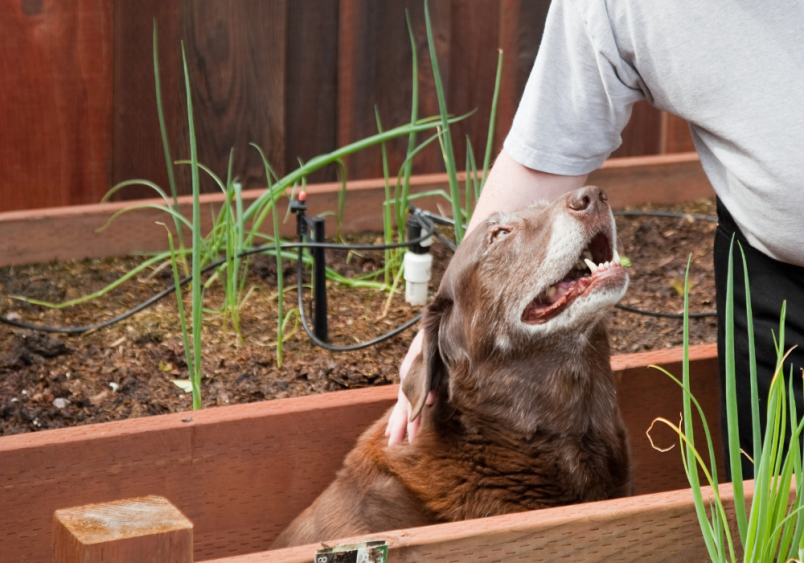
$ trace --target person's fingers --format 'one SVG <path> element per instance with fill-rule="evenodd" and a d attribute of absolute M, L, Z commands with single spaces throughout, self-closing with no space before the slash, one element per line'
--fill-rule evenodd
<path fill-rule="evenodd" d="M 400 380 L 403 380 L 406 376 L 416 356 L 421 352 L 424 333 L 420 331 L 416 336 L 412 342 L 407 353 L 400 366 Z"/>
<path fill-rule="evenodd" d="M 387 425 L 385 433 L 386 436 L 390 436 L 391 429 L 395 422 L 398 417 L 398 412 L 400 408 L 400 404 L 398 401 L 394 406 Z"/>
<path fill-rule="evenodd" d="M 430 390 L 428 393 L 425 404 L 430 405 L 434 404 L 434 403 L 436 399 L 436 395 L 435 390 Z"/>
<path fill-rule="evenodd" d="M 420 425 L 420 416 L 412 422 L 408 421 L 411 408 L 409 401 L 402 391 L 400 385 L 398 400 L 389 418 L 385 433 L 389 446 L 401 443 L 404 439 L 407 431 L 408 438 L 411 444 Z M 423 339 L 423 332 L 419 332 L 414 339 L 400 367 L 400 381 L 405 378 L 416 356 L 421 352 Z M 431 405 L 435 400 L 435 392 L 429 392 L 425 403 Z"/>
<path fill-rule="evenodd" d="M 408 416 L 410 409 L 410 404 L 400 389 L 397 402 L 390 416 L 386 431 L 386 435 L 389 439 L 388 445 L 391 446 L 400 443 L 404 440 Z"/>
<path fill-rule="evenodd" d="M 421 417 L 419 416 L 413 421 L 407 423 L 407 432 L 409 443 L 413 444 L 415 437 L 418 432 L 421 422 Z"/>
<path fill-rule="evenodd" d="M 397 418 L 397 419 L 390 422 L 389 426 L 388 441 L 388 445 L 391 446 L 397 445 L 403 441 L 405 436 L 406 424 L 404 419 Z"/>

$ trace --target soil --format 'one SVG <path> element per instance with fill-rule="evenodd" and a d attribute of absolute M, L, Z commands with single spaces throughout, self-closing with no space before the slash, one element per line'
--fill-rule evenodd
<path fill-rule="evenodd" d="M 172 381 L 188 378 L 175 296 L 170 296 L 126 321 L 82 336 L 49 335 L 0 326 L 0 435 L 191 410 L 191 397 Z M 241 311 L 241 344 L 221 314 L 205 313 L 203 340 L 203 403 L 205 407 L 258 401 L 398 382 L 398 367 L 415 332 L 411 330 L 366 350 L 332 354 L 314 346 L 300 328 L 285 342 L 282 366 L 277 366 L 276 262 L 266 256 L 253 257 L 246 286 L 254 289 Z M 621 217 L 617 217 L 620 254 L 630 259 L 630 286 L 623 304 L 645 310 L 678 313 L 683 310 L 682 289 L 687 258 L 692 255 L 690 308 L 693 313 L 715 309 L 712 251 L 715 223 L 687 218 Z M 94 324 L 129 309 L 172 283 L 172 273 L 168 267 L 128 282 L 102 297 L 67 309 L 49 309 L 12 299 L 13 294 L 57 303 L 99 290 L 141 262 L 141 258 L 122 258 L 8 267 L 0 269 L 0 314 L 28 322 L 54 326 Z M 371 339 L 405 322 L 419 311 L 404 303 L 404 291 L 396 294 L 385 312 L 387 294 L 368 289 L 348 289 L 333 283 L 328 286 L 330 343 L 345 344 Z M 608 322 L 614 354 L 633 353 L 682 345 L 681 320 L 643 316 L 615 309 Z M 375 271 L 384 259 L 381 251 L 348 255 L 342 251 L 328 251 L 328 264 L 350 278 Z M 691 319 L 691 344 L 715 342 L 716 319 Z M 444 245 L 435 244 L 432 288 L 436 288 L 452 253 Z M 713 199 L 678 207 L 641 207 L 714 215 Z M 211 284 L 204 304 L 211 309 L 219 308 L 224 296 L 219 283 Z M 296 293 L 290 289 L 284 297 L 285 311 L 295 308 Z M 285 262 L 286 285 L 295 285 L 295 267 Z M 379 243 L 375 235 L 363 235 L 354 240 Z"/>

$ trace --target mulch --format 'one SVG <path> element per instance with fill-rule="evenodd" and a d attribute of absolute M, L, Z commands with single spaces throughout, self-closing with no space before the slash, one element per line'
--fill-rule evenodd
<path fill-rule="evenodd" d="M 188 377 L 174 295 L 126 321 L 82 336 L 49 335 L 0 326 L 0 435 L 5 435 L 190 410 L 192 398 L 172 381 Z M 205 313 L 203 339 L 203 407 L 267 400 L 398 382 L 398 367 L 414 334 L 412 330 L 373 347 L 348 353 L 329 353 L 313 345 L 300 328 L 285 344 L 282 366 L 276 364 L 276 262 L 259 255 L 252 260 L 247 285 L 254 290 L 241 311 L 242 343 L 219 313 Z M 690 307 L 693 313 L 715 309 L 712 251 L 715 224 L 700 219 L 643 217 L 617 217 L 619 247 L 629 260 L 630 287 L 622 304 L 646 310 L 678 313 L 683 310 L 682 290 L 687 259 L 692 256 Z M 66 309 L 49 309 L 12 299 L 13 294 L 57 303 L 101 289 L 141 262 L 141 257 L 15 266 L 0 269 L 0 314 L 28 322 L 56 326 L 93 324 L 129 309 L 172 283 L 170 268 L 145 274 L 90 302 Z M 348 289 L 331 283 L 328 287 L 330 343 L 348 344 L 373 338 L 405 322 L 419 311 L 404 303 L 404 290 L 394 296 L 386 310 L 387 294 L 368 289 Z M 682 345 L 682 321 L 643 316 L 614 309 L 608 322 L 614 354 L 642 352 Z M 347 255 L 342 251 L 328 251 L 328 264 L 351 278 L 377 270 L 383 259 L 381 251 Z M 691 344 L 716 341 L 715 318 L 691 320 Z M 452 253 L 444 245 L 434 245 L 434 277 L 431 287 L 436 287 Z M 713 215 L 714 201 L 706 200 L 679 207 L 641 207 Z M 223 294 L 219 283 L 210 285 L 205 306 L 219 309 Z M 285 311 L 296 307 L 296 292 L 291 290 L 284 295 Z M 285 262 L 286 285 L 295 285 L 295 267 Z M 354 238 L 362 242 L 376 242 L 376 235 L 367 234 Z"/>

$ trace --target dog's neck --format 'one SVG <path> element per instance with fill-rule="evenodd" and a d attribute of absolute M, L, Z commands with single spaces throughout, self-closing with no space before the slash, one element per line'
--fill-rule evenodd
<path fill-rule="evenodd" d="M 444 413 L 458 415 L 465 426 L 476 426 L 492 432 L 497 425 L 507 432 L 513 431 L 524 439 L 539 434 L 549 434 L 582 436 L 590 432 L 607 431 L 606 426 L 616 424 L 616 393 L 610 365 L 610 351 L 605 326 L 601 321 L 584 333 L 575 335 L 573 339 L 561 339 L 562 344 L 550 345 L 546 351 L 540 346 L 524 347 L 524 351 L 517 355 L 506 353 L 504 358 L 496 356 L 476 366 L 465 362 L 450 369 L 448 388 L 440 390 L 446 400 Z"/>

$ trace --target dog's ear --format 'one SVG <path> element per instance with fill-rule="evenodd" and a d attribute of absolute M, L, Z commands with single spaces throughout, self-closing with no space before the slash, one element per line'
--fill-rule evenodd
<path fill-rule="evenodd" d="M 423 320 L 423 328 L 424 336 L 422 353 L 417 356 L 402 384 L 402 390 L 411 404 L 410 421 L 415 420 L 420 414 L 425 404 L 429 391 L 438 387 L 442 379 L 447 373 L 447 368 L 442 357 L 440 340 L 442 328 L 450 314 L 452 306 L 452 300 L 437 294 L 433 302 L 426 309 Z"/>

